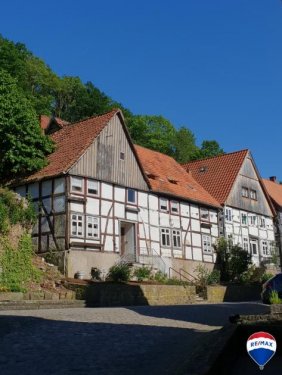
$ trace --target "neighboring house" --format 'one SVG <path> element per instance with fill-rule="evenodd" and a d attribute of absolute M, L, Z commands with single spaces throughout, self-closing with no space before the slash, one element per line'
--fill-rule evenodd
<path fill-rule="evenodd" d="M 281 264 L 282 244 L 282 184 L 278 183 L 275 176 L 274 176 L 267 179 L 263 179 L 263 182 L 268 193 L 275 207 L 277 215 L 276 216 L 276 232 L 275 234 L 277 243 L 279 248 L 280 262 Z M 281 269 L 281 265 L 280 263 L 280 267 Z"/>
<path fill-rule="evenodd" d="M 183 165 L 184 169 L 192 175 L 215 199 L 219 201 L 223 209 L 220 221 L 220 235 L 230 239 L 234 244 L 238 244 L 252 255 L 252 260 L 255 265 L 271 262 L 271 255 L 275 240 L 274 233 L 274 225 L 273 218 L 275 214 L 275 210 L 266 191 L 249 150 L 243 150 L 211 158 L 195 161 Z"/>
<path fill-rule="evenodd" d="M 134 263 L 149 264 L 165 272 L 169 273 L 169 267 L 173 267 L 175 276 L 181 271 L 185 276 L 185 271 L 191 273 L 199 262 L 205 262 L 212 269 L 215 259 L 212 244 L 218 237 L 218 217 L 219 203 L 193 179 L 190 174 L 183 173 L 182 167 L 173 159 L 165 155 L 137 146 L 133 145 L 125 125 L 123 116 L 120 110 L 114 110 L 106 114 L 94 117 L 72 124 L 62 123 L 58 118 L 45 122 L 45 133 L 50 134 L 56 145 L 55 151 L 48 157 L 49 164 L 41 170 L 26 178 L 14 189 L 23 196 L 30 195 L 38 210 L 39 220 L 33 231 L 33 240 L 39 254 L 45 255 L 52 250 L 57 250 L 64 265 L 65 274 L 72 277 L 79 271 L 89 276 L 92 267 L 98 267 L 105 274 L 110 266 L 121 260 Z"/>

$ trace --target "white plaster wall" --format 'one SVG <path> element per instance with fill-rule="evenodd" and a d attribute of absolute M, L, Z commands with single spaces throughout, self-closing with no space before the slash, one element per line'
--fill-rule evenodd
<path fill-rule="evenodd" d="M 192 231 L 198 231 L 199 233 L 200 229 L 200 222 L 199 220 L 191 219 L 191 227 Z"/>
<path fill-rule="evenodd" d="M 112 200 L 113 198 L 113 185 L 105 183 L 101 183 L 101 197 L 103 198 Z"/>
<path fill-rule="evenodd" d="M 193 253 L 193 259 L 195 260 L 202 261 L 203 259 L 202 254 L 202 250 L 199 248 L 194 248 L 192 249 Z"/>
<path fill-rule="evenodd" d="M 99 200 L 94 198 L 87 198 L 86 209 L 86 213 L 95 215 L 99 215 Z M 103 202 L 102 203 L 103 205 Z"/>
<path fill-rule="evenodd" d="M 192 249 L 191 247 L 187 247 L 186 245 L 185 250 L 185 258 L 188 259 L 192 259 Z"/>
<path fill-rule="evenodd" d="M 104 216 L 108 216 L 110 211 L 110 213 L 111 215 L 113 211 L 113 206 L 112 202 L 103 200 L 101 200 L 101 215 Z M 111 209 L 111 213 L 110 210 L 110 208 Z M 122 206 L 123 208 L 123 205 Z"/>
<path fill-rule="evenodd" d="M 192 203 L 190 207 L 191 217 L 199 220 L 199 207 L 193 204 Z"/>
<path fill-rule="evenodd" d="M 190 215 L 190 211 L 189 204 L 183 203 L 181 203 L 180 206 L 180 213 L 182 217 L 189 217 Z"/>
<path fill-rule="evenodd" d="M 79 203 L 71 202 L 70 205 L 70 210 L 73 212 L 83 213 L 83 209 L 84 209 L 83 203 Z"/>
<path fill-rule="evenodd" d="M 125 188 L 121 187 L 115 186 L 114 191 L 115 201 L 121 202 L 125 202 Z"/>
<path fill-rule="evenodd" d="M 192 244 L 193 246 L 197 246 L 201 247 L 201 235 L 197 233 L 192 233 Z"/>
<path fill-rule="evenodd" d="M 148 205 L 148 200 L 147 198 L 148 194 L 142 192 L 138 192 L 138 203 L 139 207 L 147 207 Z"/>
<path fill-rule="evenodd" d="M 114 204 L 115 206 L 115 216 L 119 218 L 125 218 L 125 205 L 120 203 L 116 203 Z"/>

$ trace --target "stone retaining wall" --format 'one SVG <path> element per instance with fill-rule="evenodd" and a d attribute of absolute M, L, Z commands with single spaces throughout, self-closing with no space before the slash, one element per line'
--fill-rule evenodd
<path fill-rule="evenodd" d="M 214 285 L 207 286 L 206 294 L 206 298 L 209 302 L 213 303 L 228 302 L 236 302 L 253 301 L 257 301 L 261 299 L 260 295 L 262 286 L 259 284 L 242 285 L 240 284 L 230 284 L 228 285 L 218 285 L 212 286 Z"/>
<path fill-rule="evenodd" d="M 68 291 L 63 291 L 58 293 L 54 293 L 47 291 L 36 291 L 24 293 L 18 292 L 0 292 L 0 302 L 7 301 L 15 301 L 34 300 L 38 301 L 39 300 L 71 300 L 75 299 L 75 292 L 74 292 L 70 290 L 66 290 Z"/>
<path fill-rule="evenodd" d="M 142 305 L 175 305 L 191 303 L 195 302 L 196 291 L 194 286 L 162 285 L 129 284 L 117 283 L 96 283 L 89 285 L 68 285 L 71 289 L 76 291 L 76 298 L 85 299 L 88 306 L 119 306 Z"/>

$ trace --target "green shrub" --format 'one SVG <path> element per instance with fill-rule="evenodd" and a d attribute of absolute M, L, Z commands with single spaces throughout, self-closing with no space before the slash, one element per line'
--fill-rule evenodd
<path fill-rule="evenodd" d="M 108 279 L 115 282 L 125 282 L 129 281 L 131 275 L 131 271 L 129 266 L 126 264 L 118 264 L 113 266 L 109 269 L 109 271 L 107 276 L 107 280 Z"/>
<path fill-rule="evenodd" d="M 133 274 L 137 279 L 139 281 L 143 281 L 145 279 L 149 279 L 151 275 L 151 269 L 145 266 L 143 266 L 135 269 Z"/>
<path fill-rule="evenodd" d="M 270 300 L 270 304 L 281 304 L 282 302 L 282 300 L 279 298 L 278 293 L 277 291 L 272 291 L 270 295 L 269 302 Z"/>
<path fill-rule="evenodd" d="M 219 270 L 215 269 L 211 271 L 207 278 L 207 284 L 210 285 L 214 284 L 218 284 L 220 283 L 220 279 L 221 273 Z"/>
<path fill-rule="evenodd" d="M 154 280 L 160 283 L 165 283 L 167 279 L 167 275 L 160 271 L 157 271 L 154 276 Z"/>
<path fill-rule="evenodd" d="M 196 282 L 195 282 L 197 287 L 201 290 L 205 289 L 207 285 L 216 284 L 220 283 L 220 271 L 218 270 L 214 270 L 210 271 L 208 268 L 203 265 L 199 264 L 194 270 Z"/>
<path fill-rule="evenodd" d="M 273 277 L 273 274 L 269 273 L 267 273 L 265 272 L 262 276 L 260 281 L 264 284 L 264 283 Z"/>
<path fill-rule="evenodd" d="M 33 251 L 31 237 L 29 234 L 25 233 L 22 236 L 19 242 L 18 249 L 13 249 L 10 245 L 8 239 L 5 237 L 1 239 L 1 244 L 3 248 L 3 252 L 1 253 L 0 260 L 1 271 L 0 276 L 0 286 L 6 288 L 11 291 L 25 291 L 27 283 L 31 281 L 39 282 L 41 278 L 41 273 L 32 263 Z"/>
<path fill-rule="evenodd" d="M 173 278 L 169 278 L 165 280 L 165 284 L 168 285 L 177 285 L 186 286 L 191 284 L 187 281 L 181 280 L 176 277 L 171 277 Z"/>

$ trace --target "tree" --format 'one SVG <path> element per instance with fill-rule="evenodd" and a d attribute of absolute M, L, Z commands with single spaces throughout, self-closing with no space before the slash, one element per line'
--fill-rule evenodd
<path fill-rule="evenodd" d="M 198 148 L 195 143 L 195 137 L 193 133 L 188 129 L 184 127 L 181 127 L 180 129 L 176 131 L 175 136 L 173 142 L 174 153 L 173 154 L 174 158 L 180 163 L 184 163 L 190 161 L 198 150 Z"/>
<path fill-rule="evenodd" d="M 0 179 L 2 181 L 16 177 L 23 176 L 39 169 L 46 165 L 45 155 L 53 151 L 53 143 L 48 137 L 44 136 L 40 128 L 38 119 L 35 111 L 30 103 L 25 97 L 21 90 L 17 86 L 17 82 L 5 71 L 0 68 Z"/>
<path fill-rule="evenodd" d="M 175 139 L 176 131 L 174 127 L 170 121 L 161 116 L 142 116 L 133 116 L 129 122 L 128 120 L 129 131 L 134 142 L 140 145 L 160 152 L 168 155 L 172 156 L 174 152 L 174 147 L 173 143 Z"/>

